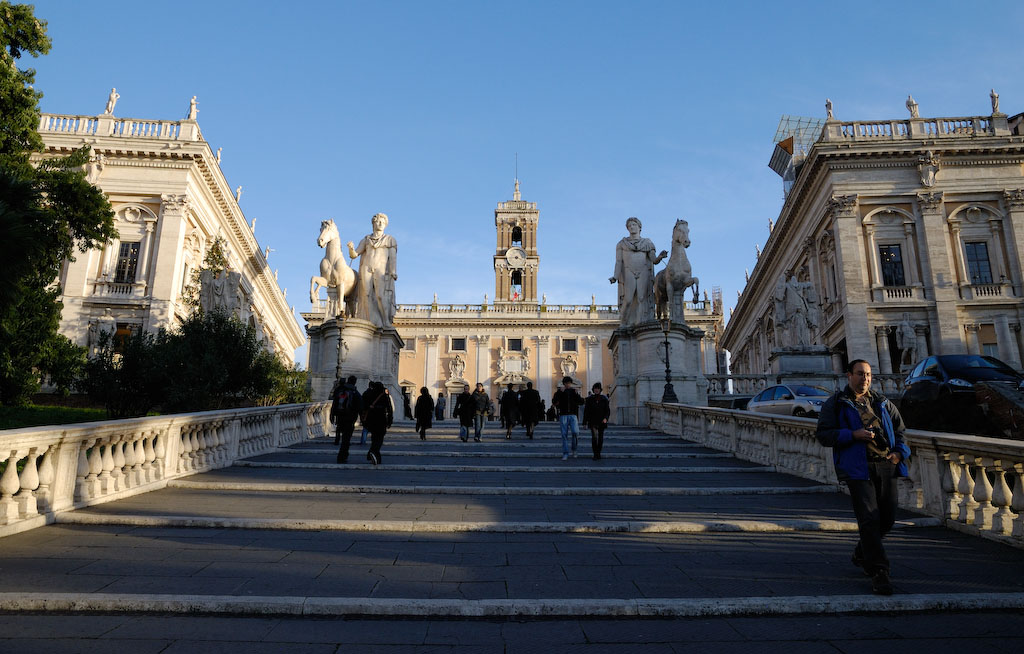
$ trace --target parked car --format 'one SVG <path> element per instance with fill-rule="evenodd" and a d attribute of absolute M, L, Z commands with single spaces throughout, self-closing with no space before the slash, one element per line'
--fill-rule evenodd
<path fill-rule="evenodd" d="M 820 411 L 822 405 L 831 394 L 825 389 L 813 386 L 793 384 L 786 384 L 769 387 L 762 391 L 749 401 L 747 409 L 755 412 L 770 413 L 803 417 L 816 417 Z"/>
<path fill-rule="evenodd" d="M 990 356 L 974 355 L 940 355 L 928 357 L 918 363 L 905 380 L 905 388 L 900 404 L 900 410 L 907 425 L 912 428 L 973 433 L 983 433 L 987 431 L 987 421 L 977 401 L 975 385 L 982 382 L 1024 390 L 1024 376 L 1000 360 Z"/>

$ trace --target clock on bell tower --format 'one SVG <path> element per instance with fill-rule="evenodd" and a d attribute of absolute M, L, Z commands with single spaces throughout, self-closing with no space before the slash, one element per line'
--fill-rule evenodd
<path fill-rule="evenodd" d="M 522 302 L 537 302 L 537 276 L 539 265 L 536 237 L 539 214 L 536 203 L 520 200 L 519 179 L 515 179 L 513 201 L 499 202 L 495 211 L 495 222 L 497 242 L 494 258 L 495 282 L 495 303 Z"/>

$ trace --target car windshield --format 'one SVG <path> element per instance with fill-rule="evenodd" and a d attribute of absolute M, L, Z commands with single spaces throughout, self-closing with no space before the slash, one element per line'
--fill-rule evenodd
<path fill-rule="evenodd" d="M 797 396 L 819 396 L 826 397 L 830 395 L 826 390 L 818 387 L 806 386 L 795 386 L 793 389 Z"/>
<path fill-rule="evenodd" d="M 939 358 L 947 373 L 952 377 L 964 378 L 970 381 L 995 380 L 1016 380 L 1021 378 L 1014 370 L 997 359 L 992 357 L 975 355 L 947 355 Z"/>

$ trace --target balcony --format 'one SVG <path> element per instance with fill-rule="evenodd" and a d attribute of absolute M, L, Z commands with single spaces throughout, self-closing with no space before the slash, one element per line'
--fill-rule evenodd
<path fill-rule="evenodd" d="M 872 288 L 872 294 L 874 302 L 881 303 L 901 303 L 925 300 L 924 288 L 920 285 L 914 285 L 910 286 L 877 286 Z"/>
<path fill-rule="evenodd" d="M 93 281 L 93 297 L 102 298 L 107 298 L 113 300 L 140 300 L 146 298 L 146 285 L 145 281 L 126 282 L 98 279 Z"/>

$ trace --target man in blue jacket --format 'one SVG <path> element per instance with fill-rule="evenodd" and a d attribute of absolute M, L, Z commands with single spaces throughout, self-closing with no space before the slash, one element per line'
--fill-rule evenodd
<path fill-rule="evenodd" d="M 882 395 L 870 390 L 872 376 L 870 363 L 859 358 L 850 363 L 847 370 L 848 386 L 825 401 L 819 416 L 816 437 L 822 445 L 832 448 L 835 467 L 839 481 L 847 483 L 857 521 L 860 538 L 852 557 L 852 563 L 863 568 L 872 579 L 872 589 L 876 594 L 891 595 L 893 590 L 889 575 L 889 564 L 881 540 L 894 524 L 898 498 L 896 478 L 907 476 L 907 460 L 911 452 L 903 440 L 905 425 L 895 405 Z"/>

